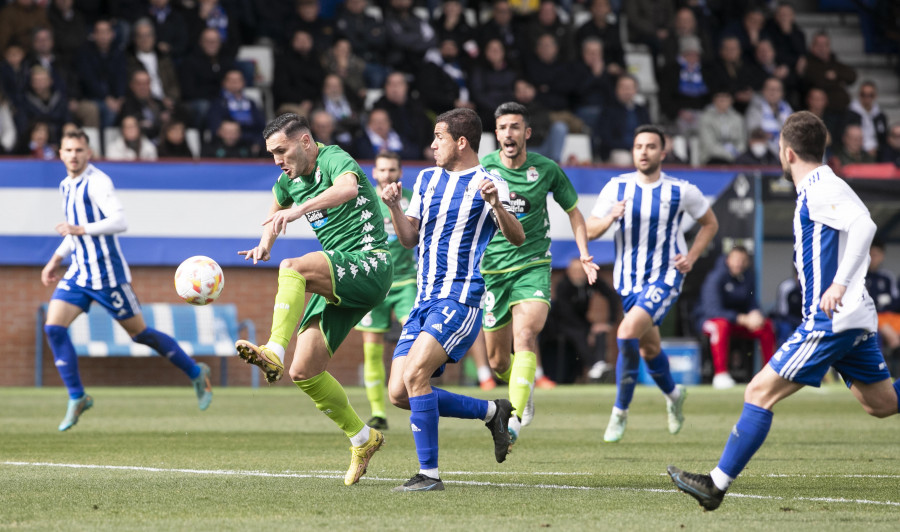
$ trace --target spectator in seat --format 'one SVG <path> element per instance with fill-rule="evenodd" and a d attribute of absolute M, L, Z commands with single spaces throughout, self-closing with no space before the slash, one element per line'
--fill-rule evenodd
<path fill-rule="evenodd" d="M 111 127 L 122 107 L 127 86 L 127 62 L 123 53 L 114 46 L 115 33 L 109 20 L 98 20 L 94 25 L 92 39 L 78 55 L 77 74 L 80 81 L 80 91 L 81 103 L 76 113 L 84 126 L 103 127 Z"/>
<path fill-rule="evenodd" d="M 879 161 L 884 162 L 893 162 L 900 169 L 900 123 L 894 123 L 891 127 L 887 137 L 886 146 L 880 156 Z"/>
<path fill-rule="evenodd" d="M 224 119 L 219 125 L 211 141 L 203 144 L 201 155 L 203 158 L 226 159 L 246 159 L 254 157 L 253 146 L 242 139 L 242 130 L 239 123 L 231 119 Z"/>
<path fill-rule="evenodd" d="M 772 76 L 781 80 L 785 93 L 785 99 L 793 106 L 799 103 L 799 80 L 788 64 L 778 63 L 774 48 L 770 40 L 764 39 L 757 44 L 755 51 L 755 61 L 748 63 L 749 75 L 754 92 L 761 90 L 765 80 Z"/>
<path fill-rule="evenodd" d="M 863 150 L 876 158 L 881 150 L 886 146 L 887 138 L 887 117 L 881 109 L 877 101 L 878 94 L 876 84 L 872 81 L 866 80 L 861 83 L 858 90 L 858 97 L 852 101 L 849 107 L 849 121 L 860 125 L 863 135 Z"/>
<path fill-rule="evenodd" d="M 454 108 L 467 108 L 474 109 L 476 105 L 472 102 L 466 72 L 462 69 L 459 60 L 459 49 L 454 39 L 445 39 L 440 42 L 440 48 L 431 50 L 425 54 L 425 63 L 417 75 L 419 93 L 426 108 L 430 112 L 437 115 Z"/>
<path fill-rule="evenodd" d="M 170 0 L 149 0 L 146 14 L 154 24 L 156 32 L 157 44 L 160 51 L 171 55 L 175 60 L 179 60 L 187 55 L 190 45 L 190 35 L 189 26 L 186 19 L 181 12 L 172 6 Z"/>
<path fill-rule="evenodd" d="M 552 119 L 556 121 L 562 121 L 566 123 L 570 133 L 582 133 L 585 129 L 584 123 L 570 110 L 571 103 L 576 94 L 579 81 L 573 63 L 561 56 L 557 41 L 554 35 L 547 33 L 538 37 L 534 50 L 534 55 L 532 59 L 526 62 L 525 75 L 537 90 L 536 100 L 551 112 Z"/>
<path fill-rule="evenodd" d="M 701 164 L 732 164 L 746 144 L 746 127 L 743 116 L 732 107 L 732 97 L 729 92 L 723 90 L 714 94 L 712 103 L 702 113 L 699 120 L 699 155 Z"/>
<path fill-rule="evenodd" d="M 384 95 L 374 104 L 374 108 L 385 109 L 389 114 L 391 123 L 403 141 L 405 146 L 415 147 L 418 155 L 409 159 L 430 161 L 433 156 L 430 146 L 433 138 L 433 125 L 427 115 L 424 107 L 420 101 L 409 94 L 409 85 L 404 74 L 400 72 L 392 72 L 387 76 L 384 87 Z"/>
<path fill-rule="evenodd" d="M 50 142 L 57 144 L 61 136 L 62 125 L 71 119 L 65 94 L 54 86 L 50 73 L 40 65 L 36 65 L 30 68 L 30 82 L 21 106 L 25 116 L 30 123 L 39 122 L 46 123 L 50 130 Z"/>
<path fill-rule="evenodd" d="M 826 126 L 828 134 L 826 141 L 826 159 L 830 157 L 834 148 L 840 145 L 846 121 L 846 117 L 828 110 L 828 105 L 827 94 L 821 89 L 812 88 L 808 90 L 806 97 L 806 109 L 822 119 Z"/>
<path fill-rule="evenodd" d="M 627 20 L 629 40 L 633 43 L 645 44 L 649 46 L 655 62 L 661 51 L 662 45 L 668 38 L 671 32 L 671 22 L 674 18 L 675 10 L 675 2 L 671 0 L 629 0 L 623 3 Z"/>
<path fill-rule="evenodd" d="M 784 123 L 793 112 L 791 106 L 785 101 L 782 83 L 778 78 L 772 77 L 765 81 L 761 91 L 753 97 L 746 113 L 746 120 L 747 128 L 751 130 L 759 128 L 766 132 L 769 138 L 769 149 L 772 153 L 779 154 L 779 141 L 780 133 Z"/>
<path fill-rule="evenodd" d="M 175 65 L 170 56 L 159 51 L 156 46 L 155 29 L 153 23 L 147 18 L 136 21 L 132 29 L 133 45 L 128 52 L 128 71 L 143 70 L 149 75 L 151 93 L 154 98 L 161 101 L 167 110 L 174 111 L 181 100 L 181 89 Z"/>
<path fill-rule="evenodd" d="M 207 117 L 212 101 L 217 99 L 221 94 L 223 78 L 226 72 L 231 70 L 234 65 L 233 60 L 221 51 L 221 36 L 215 28 L 206 28 L 201 33 L 198 41 L 200 45 L 181 63 L 181 78 L 182 98 L 190 110 L 191 116 L 191 125 L 199 129 L 207 128 Z"/>
<path fill-rule="evenodd" d="M 273 92 L 274 104 L 277 114 L 292 112 L 302 116 L 307 116 L 315 103 L 321 96 L 321 84 L 325 74 L 319 55 L 315 50 L 312 35 L 302 30 L 298 30 L 292 34 L 291 48 L 275 56 Z"/>
<path fill-rule="evenodd" d="M 602 44 L 604 62 L 606 66 L 606 71 L 615 78 L 625 71 L 625 62 L 624 49 L 621 41 L 619 25 L 608 0 L 591 0 L 590 5 L 591 17 L 576 31 L 575 38 L 577 49 L 582 49 L 583 43 L 589 38 L 599 39 Z"/>
<path fill-rule="evenodd" d="M 182 120 L 174 119 L 167 122 L 163 125 L 157 152 L 159 158 L 173 158 L 192 159 L 197 157 L 191 150 L 186 141 L 186 125 Z"/>
<path fill-rule="evenodd" d="M 142 133 L 138 117 L 134 116 L 124 116 L 121 121 L 120 130 L 120 135 L 105 147 L 105 155 L 108 160 L 129 161 L 141 160 L 146 161 L 157 161 L 157 151 L 155 145 Z"/>
<path fill-rule="evenodd" d="M 741 52 L 740 43 L 736 37 L 730 36 L 721 40 L 718 57 L 711 64 L 708 79 L 713 91 L 726 90 L 732 95 L 735 109 L 741 113 L 745 113 L 753 96 L 754 86 L 761 87 L 765 78 L 755 81 L 751 63 L 745 60 Z"/>
<path fill-rule="evenodd" d="M 679 50 L 679 42 L 682 37 L 695 37 L 700 40 L 701 52 L 701 63 L 708 63 L 713 59 L 712 53 L 715 49 L 713 42 L 709 35 L 703 28 L 698 25 L 696 16 L 694 11 L 691 7 L 685 6 L 677 9 L 673 23 L 673 30 L 664 42 L 663 51 L 663 56 L 666 64 L 670 64 L 676 61 Z"/>
<path fill-rule="evenodd" d="M 602 127 L 601 118 L 603 109 L 613 98 L 613 90 L 614 79 L 607 71 L 604 59 L 602 42 L 596 38 L 588 38 L 581 44 L 581 60 L 575 64 L 576 78 L 581 80 L 576 89 L 576 100 L 575 113 L 584 123 L 588 127 L 591 138 L 592 151 L 599 157 L 601 151 L 602 139 L 600 132 Z"/>
<path fill-rule="evenodd" d="M 565 122 L 553 119 L 551 112 L 537 101 L 535 88 L 527 79 L 517 79 L 514 84 L 514 100 L 525 106 L 528 111 L 529 121 L 532 132 L 531 136 L 528 140 L 528 150 L 545 156 L 559 163 L 562 156 L 562 152 L 565 139 L 569 132 L 568 126 Z"/>
<path fill-rule="evenodd" d="M 155 98 L 151 92 L 151 82 L 149 74 L 143 70 L 135 70 L 131 75 L 129 83 L 129 89 L 122 107 L 121 116 L 134 116 L 138 117 L 141 130 L 146 137 L 154 141 L 159 137 L 162 125 L 170 119 L 171 114 L 162 101 Z"/>
<path fill-rule="evenodd" d="M 354 137 L 360 129 L 360 109 L 357 101 L 348 97 L 345 93 L 344 86 L 341 78 L 334 74 L 328 74 L 324 79 L 322 89 L 322 98 L 319 107 L 332 117 L 332 132 L 337 140 L 337 144 L 344 146 L 351 144 Z M 317 140 L 321 141 L 320 136 L 313 136 Z"/>
<path fill-rule="evenodd" d="M 747 148 L 735 159 L 734 164 L 744 166 L 781 166 L 779 155 L 771 151 L 769 134 L 760 127 L 750 129 Z"/>
<path fill-rule="evenodd" d="M 444 0 L 441 4 L 441 15 L 432 23 L 439 41 L 450 40 L 454 41 L 459 51 L 459 61 L 465 70 L 470 70 L 473 63 L 479 56 L 479 48 L 476 29 L 469 25 L 464 14 L 463 3 L 459 0 Z"/>
<path fill-rule="evenodd" d="M 840 113 L 845 113 L 850 102 L 848 87 L 855 82 L 857 75 L 856 70 L 850 66 L 839 62 L 831 50 L 830 39 L 827 33 L 823 31 L 815 34 L 812 39 L 809 51 L 806 56 L 805 69 L 798 70 L 801 77 L 808 86 L 824 90 L 828 96 L 829 110 Z"/>
<path fill-rule="evenodd" d="M 222 85 L 222 90 L 220 98 L 212 103 L 208 116 L 209 126 L 212 131 L 216 131 L 222 120 L 228 118 L 238 123 L 241 128 L 241 140 L 251 147 L 252 157 L 262 153 L 261 137 L 260 133 L 265 126 L 265 117 L 255 102 L 247 97 L 244 91 L 245 87 L 245 79 L 243 74 L 240 70 L 234 69 L 226 72 Z"/>
<path fill-rule="evenodd" d="M 4 50 L 9 44 L 18 44 L 25 45 L 31 41 L 31 35 L 34 29 L 49 26 L 44 5 L 36 0 L 13 0 L 9 2 L 4 2 L 4 7 L 0 8 L 0 50 Z"/>
<path fill-rule="evenodd" d="M 495 38 L 502 42 L 506 51 L 507 60 L 513 68 L 518 69 L 522 67 L 524 61 L 523 52 L 528 49 L 513 16 L 513 9 L 507 0 L 493 0 L 490 18 L 482 24 L 480 31 L 480 42 L 484 43 Z"/>
<path fill-rule="evenodd" d="M 723 30 L 723 36 L 733 36 L 739 40 L 742 57 L 747 61 L 752 61 L 754 56 L 754 52 L 757 45 L 765 36 L 764 28 L 765 24 L 765 14 L 763 10 L 756 7 L 752 7 L 746 11 L 740 21 L 734 21 Z"/>
<path fill-rule="evenodd" d="M 316 141 L 326 145 L 338 145 L 348 153 L 352 151 L 352 145 L 354 138 L 345 132 L 338 133 L 335 119 L 332 115 L 323 109 L 317 108 L 312 111 L 310 115 L 310 129 Z"/>
<path fill-rule="evenodd" d="M 189 36 L 198 36 L 204 28 L 215 28 L 220 34 L 223 50 L 231 57 L 235 56 L 243 40 L 240 21 L 237 13 L 219 0 L 197 0 L 193 9 L 187 13 L 186 19 L 189 29 Z"/>
<path fill-rule="evenodd" d="M 651 123 L 648 109 L 636 101 L 638 89 L 638 80 L 630 74 L 622 74 L 616 82 L 614 99 L 605 107 L 601 116 L 601 154 L 602 160 L 608 160 L 613 164 L 626 166 L 631 164 L 632 158 L 631 152 L 634 138 L 634 132 L 639 126 Z"/>
<path fill-rule="evenodd" d="M 367 91 L 367 84 L 365 80 L 366 64 L 359 56 L 355 55 L 349 41 L 339 37 L 325 55 L 323 65 L 327 73 L 339 76 L 347 92 L 348 97 L 356 101 L 364 101 Z"/>
<path fill-rule="evenodd" d="M 311 36 L 316 55 L 320 56 L 331 47 L 334 41 L 336 32 L 331 22 L 321 17 L 319 0 L 295 0 L 295 13 L 287 23 L 288 35 L 295 35 L 297 31 L 304 31 Z"/>
<path fill-rule="evenodd" d="M 70 69 L 74 68 L 76 54 L 86 42 L 88 34 L 88 26 L 86 18 L 82 12 L 74 8 L 74 0 L 53 0 L 47 8 L 47 19 L 52 30 L 55 52 L 63 63 Z"/>
<path fill-rule="evenodd" d="M 795 23 L 795 12 L 793 6 L 787 2 L 780 2 L 777 7 L 772 18 L 768 20 L 764 29 L 764 33 L 774 46 L 776 57 L 776 62 L 780 65 L 788 65 L 794 75 L 805 69 L 807 48 L 806 43 L 806 36 L 802 29 Z"/>
<path fill-rule="evenodd" d="M 60 91 L 69 99 L 70 91 L 77 90 L 77 79 L 71 65 L 63 61 L 55 51 L 55 42 L 53 33 L 50 28 L 43 27 L 34 29 L 31 41 L 31 52 L 26 61 L 29 67 L 38 65 L 46 69 L 53 81 L 54 89 Z"/>
<path fill-rule="evenodd" d="M 803 316 L 803 303 L 801 287 L 795 270 L 792 277 L 781 282 L 777 290 L 775 307 L 770 314 L 776 333 L 776 344 L 780 345 L 787 341 L 796 328 L 801 324 Z"/>
<path fill-rule="evenodd" d="M 349 41 L 353 53 L 364 61 L 366 65 L 364 75 L 367 88 L 379 88 L 383 86 L 386 77 L 389 72 L 385 65 L 386 49 L 387 44 L 385 28 L 382 20 L 377 19 L 367 14 L 365 10 L 368 4 L 367 0 L 346 0 L 336 20 L 335 25 L 338 36 Z"/>
<path fill-rule="evenodd" d="M 366 125 L 354 143 L 353 153 L 356 159 L 367 160 L 374 160 L 376 155 L 383 152 L 396 152 L 404 159 L 415 159 L 418 155 L 418 151 L 413 147 L 405 145 L 400 135 L 393 129 L 389 114 L 386 110 L 375 108 L 369 114 Z"/>
<path fill-rule="evenodd" d="M 494 110 L 501 104 L 514 99 L 514 84 L 518 74 L 511 66 L 506 59 L 506 50 L 501 38 L 492 38 L 485 43 L 482 58 L 471 74 L 471 95 L 476 105 L 476 109 L 481 119 L 483 128 L 487 131 L 492 131 L 494 122 Z"/>
<path fill-rule="evenodd" d="M 58 146 L 50 141 L 51 132 L 49 124 L 42 122 L 32 122 L 29 127 L 26 135 L 20 136 L 19 147 L 15 150 L 16 154 L 44 160 L 53 160 L 58 158 Z"/>
<path fill-rule="evenodd" d="M 711 354 L 714 368 L 713 387 L 717 389 L 731 388 L 736 384 L 729 372 L 730 342 L 731 337 L 751 338 L 759 341 L 764 365 L 775 353 L 775 336 L 773 323 L 761 313 L 755 289 L 755 275 L 748 250 L 741 246 L 735 246 L 719 260 L 702 285 L 696 320 L 697 328 L 709 337 Z"/>
<path fill-rule="evenodd" d="M 419 71 L 426 51 L 437 45 L 437 38 L 435 30 L 425 21 L 418 18 L 412 11 L 412 0 L 389 0 L 388 7 L 384 13 L 384 21 L 388 43 L 386 61 L 390 68 L 413 74 Z"/>
<path fill-rule="evenodd" d="M 900 361 L 900 294 L 895 275 L 890 271 L 883 268 L 885 256 L 885 245 L 883 240 L 875 238 L 870 247 L 870 261 L 865 281 L 866 290 L 874 301 L 878 315 L 878 333 L 885 352 L 885 358 L 891 365 L 891 375 L 897 375 Z"/>
<path fill-rule="evenodd" d="M 529 50 L 535 50 L 538 44 L 538 40 L 544 35 L 552 35 L 557 45 L 559 58 L 565 62 L 572 62 L 575 58 L 574 35 L 569 24 L 561 21 L 557 13 L 557 3 L 553 0 L 542 0 L 536 13 L 525 26 L 524 34 L 527 39 L 525 44 Z"/>
<path fill-rule="evenodd" d="M 705 69 L 701 62 L 701 52 L 700 41 L 695 37 L 683 37 L 679 44 L 679 55 L 675 63 L 666 65 L 660 78 L 660 106 L 667 118 L 676 124 L 679 133 L 688 136 L 696 133 L 697 121 L 700 113 L 710 101 L 711 91 L 708 65 Z"/>
<path fill-rule="evenodd" d="M 3 51 L 3 58 L 0 62 L 0 81 L 3 91 L 13 108 L 21 106 L 25 93 L 27 87 L 30 81 L 30 72 L 24 47 L 17 44 L 12 44 Z"/>
<path fill-rule="evenodd" d="M 828 162 L 836 174 L 843 177 L 843 166 L 851 164 L 865 164 L 877 162 L 875 157 L 863 149 L 863 134 L 861 126 L 856 124 L 848 124 L 844 129 L 841 145 L 833 151 L 833 155 Z"/>

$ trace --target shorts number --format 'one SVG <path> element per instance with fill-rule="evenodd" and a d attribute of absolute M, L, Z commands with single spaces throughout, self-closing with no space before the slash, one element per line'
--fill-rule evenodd
<path fill-rule="evenodd" d="M 119 309 L 124 306 L 124 301 L 120 292 L 116 291 L 115 292 L 111 292 L 111 296 L 112 304 L 114 308 Z"/>
<path fill-rule="evenodd" d="M 651 286 L 647 292 L 647 298 L 653 302 L 653 303 L 657 304 L 661 302 L 663 297 L 663 290 L 656 286 Z"/>
<path fill-rule="evenodd" d="M 447 324 L 452 319 L 456 312 L 456 310 L 450 310 L 448 306 L 447 308 L 445 305 L 442 310 L 442 314 L 447 317 L 446 318 L 443 323 Z"/>

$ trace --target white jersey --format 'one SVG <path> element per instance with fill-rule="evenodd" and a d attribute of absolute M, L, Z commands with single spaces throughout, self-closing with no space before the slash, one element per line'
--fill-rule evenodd
<path fill-rule="evenodd" d="M 799 277 L 803 298 L 803 328 L 839 332 L 851 329 L 877 330 L 877 315 L 874 303 L 865 288 L 865 277 L 870 259 L 866 257 L 864 266 L 852 273 L 839 311 L 834 313 L 832 322 L 819 307 L 821 295 L 832 284 L 843 256 L 850 224 L 860 216 L 869 216 L 869 211 L 850 187 L 827 166 L 820 166 L 805 177 L 797 187 L 798 196 L 793 220 L 794 240 L 794 261 Z"/>
<path fill-rule="evenodd" d="M 648 184 L 640 184 L 637 171 L 612 178 L 603 188 L 591 213 L 595 217 L 602 218 L 608 214 L 616 202 L 623 200 L 627 201 L 624 215 L 611 226 L 615 233 L 616 257 L 614 267 L 614 286 L 622 296 L 640 292 L 645 285 L 660 282 L 680 289 L 683 282 L 683 274 L 674 267 L 676 254 L 686 254 L 688 250 L 682 229 L 682 220 L 685 212 L 697 220 L 709 210 L 709 202 L 695 185 L 662 173 L 656 182 Z"/>
<path fill-rule="evenodd" d="M 459 172 L 450 172 L 438 167 L 423 170 L 418 174 L 406 215 L 419 220 L 419 231 L 417 273 L 417 293 L 416 304 L 433 299 L 451 299 L 475 307 L 479 307 L 484 293 L 484 282 L 480 272 L 480 263 L 486 247 L 498 229 L 491 207 L 482 197 L 478 187 L 485 180 L 494 181 L 500 199 L 506 209 L 510 209 L 508 186 L 502 178 L 490 174 L 481 165 Z"/>
<path fill-rule="evenodd" d="M 65 275 L 64 280 L 82 287 L 98 290 L 106 288 L 113 288 L 132 281 L 129 268 L 122 253 L 116 234 L 86 234 L 78 236 L 70 235 L 66 237 L 67 243 L 60 247 L 71 252 L 71 264 Z M 123 209 L 117 197 L 110 177 L 92 165 L 88 165 L 82 174 L 73 178 L 67 176 L 60 184 L 59 188 L 63 201 L 63 209 L 67 223 L 74 225 L 85 226 L 105 220 L 112 216 L 121 217 Z"/>

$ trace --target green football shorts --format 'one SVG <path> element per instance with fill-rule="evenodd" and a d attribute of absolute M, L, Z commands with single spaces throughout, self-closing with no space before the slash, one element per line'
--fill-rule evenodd
<path fill-rule="evenodd" d="M 486 291 L 483 308 L 483 329 L 487 331 L 497 330 L 504 327 L 510 323 L 512 319 L 511 307 L 519 303 L 527 301 L 539 301 L 550 305 L 551 287 L 551 264 L 541 264 L 505 273 L 483 275 Z"/>
<path fill-rule="evenodd" d="M 393 277 L 393 270 L 390 254 L 382 249 L 360 252 L 320 251 L 330 265 L 333 291 L 333 303 L 318 294 L 313 294 L 310 298 L 301 321 L 298 334 L 304 332 L 312 320 L 317 319 L 330 355 L 339 347 L 354 326 L 373 308 L 383 302 L 389 290 Z"/>
<path fill-rule="evenodd" d="M 390 291 L 384 301 L 379 304 L 363 317 L 355 328 L 360 331 L 378 333 L 385 333 L 390 330 L 392 313 L 401 324 L 405 322 L 411 311 L 415 301 L 417 288 L 415 278 L 395 282 L 391 287 Z"/>

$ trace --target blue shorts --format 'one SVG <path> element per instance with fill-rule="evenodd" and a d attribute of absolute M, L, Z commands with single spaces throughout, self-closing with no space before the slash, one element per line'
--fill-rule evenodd
<path fill-rule="evenodd" d="M 423 332 L 430 334 L 438 341 L 451 361 L 456 362 L 463 358 L 478 336 L 482 323 L 482 312 L 480 308 L 470 306 L 450 299 L 438 299 L 423 302 L 413 308 L 404 326 L 393 354 L 392 359 L 407 355 L 416 339 Z M 443 371 L 443 365 L 434 375 L 439 376 Z"/>
<path fill-rule="evenodd" d="M 118 321 L 130 318 L 141 313 L 141 308 L 137 298 L 130 284 L 122 284 L 114 288 L 107 288 L 96 290 L 79 286 L 67 280 L 62 280 L 58 284 L 51 298 L 61 300 L 76 306 L 87 312 L 91 304 L 95 301 L 105 308 L 114 319 Z"/>
<path fill-rule="evenodd" d="M 855 379 L 868 385 L 891 377 L 878 344 L 876 333 L 857 328 L 837 333 L 824 330 L 808 330 L 799 326 L 793 334 L 779 349 L 769 361 L 769 366 L 782 377 L 796 383 L 818 387 L 830 367 L 834 367 L 841 375 L 849 387 Z"/>
<path fill-rule="evenodd" d="M 661 281 L 655 283 L 643 286 L 639 292 L 625 295 L 622 295 L 622 300 L 624 312 L 627 313 L 632 307 L 637 306 L 643 309 L 651 316 L 654 325 L 658 326 L 663 320 L 680 294 L 680 287 L 673 287 Z"/>

